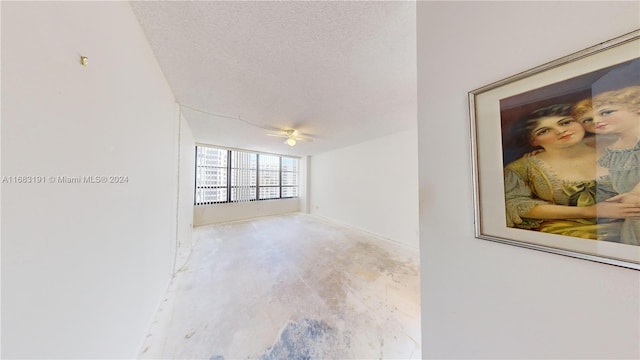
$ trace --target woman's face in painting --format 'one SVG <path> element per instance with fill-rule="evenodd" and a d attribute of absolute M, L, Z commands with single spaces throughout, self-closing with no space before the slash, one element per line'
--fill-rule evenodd
<path fill-rule="evenodd" d="M 595 134 L 621 134 L 630 131 L 637 131 L 640 126 L 640 112 L 634 112 L 617 105 L 607 105 L 595 109 L 594 118 Z"/>
<path fill-rule="evenodd" d="M 538 146 L 548 149 L 569 147 L 579 143 L 583 140 L 585 133 L 585 128 L 580 123 L 570 116 L 551 116 L 538 119 L 536 125 L 531 133 L 531 145 Z"/>

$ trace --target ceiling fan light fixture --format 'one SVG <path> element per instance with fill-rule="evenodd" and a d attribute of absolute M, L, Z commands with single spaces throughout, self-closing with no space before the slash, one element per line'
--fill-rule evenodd
<path fill-rule="evenodd" d="M 290 137 L 286 140 L 286 143 L 290 146 L 294 146 L 296 144 L 296 140 L 294 138 Z"/>

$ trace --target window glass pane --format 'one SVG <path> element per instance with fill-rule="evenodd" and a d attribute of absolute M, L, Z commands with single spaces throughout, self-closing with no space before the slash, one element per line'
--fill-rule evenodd
<path fill-rule="evenodd" d="M 268 199 L 279 198 L 280 196 L 280 188 L 278 187 L 261 187 L 260 190 L 260 199 Z"/>
<path fill-rule="evenodd" d="M 297 180 L 298 175 L 297 172 L 282 172 L 282 184 L 283 186 L 288 185 L 298 185 L 298 178 Z"/>
<path fill-rule="evenodd" d="M 202 167 L 198 167 L 196 174 L 197 187 L 218 186 L 226 186 L 227 178 L 227 168 L 216 168 Z"/>
<path fill-rule="evenodd" d="M 202 147 L 198 146 L 197 149 L 197 165 L 200 166 L 226 167 L 228 158 L 227 155 L 228 150 L 212 148 L 208 147 Z"/>
<path fill-rule="evenodd" d="M 273 171 L 264 170 L 260 171 L 260 186 L 276 186 L 280 184 L 280 175 L 279 171 Z"/>
<path fill-rule="evenodd" d="M 232 188 L 231 191 L 231 201 L 250 200 L 255 200 L 256 198 L 256 190 L 255 186 L 250 188 Z"/>
<path fill-rule="evenodd" d="M 227 168 L 228 154 L 228 150 L 197 146 L 196 149 L 196 194 L 195 198 L 196 204 L 219 202 L 227 201 L 227 191 L 226 187 L 228 179 Z"/>
<path fill-rule="evenodd" d="M 197 188 L 196 191 L 196 202 L 197 204 L 217 202 L 223 202 L 227 200 L 227 188 Z"/>
<path fill-rule="evenodd" d="M 288 171 L 297 172 L 298 170 L 298 159 L 294 158 L 292 158 L 282 157 L 282 171 Z"/>
<path fill-rule="evenodd" d="M 280 157 L 278 156 L 261 154 L 259 159 L 260 169 L 261 170 L 272 170 L 279 171 L 280 169 Z"/>
<path fill-rule="evenodd" d="M 257 161 L 257 154 L 253 153 L 238 151 L 232 151 L 232 168 L 256 169 Z"/>
<path fill-rule="evenodd" d="M 282 187 L 282 197 L 297 197 L 298 195 L 298 187 Z"/>
<path fill-rule="evenodd" d="M 231 182 L 232 186 L 256 186 L 256 170 L 236 169 L 232 169 L 231 174 Z"/>

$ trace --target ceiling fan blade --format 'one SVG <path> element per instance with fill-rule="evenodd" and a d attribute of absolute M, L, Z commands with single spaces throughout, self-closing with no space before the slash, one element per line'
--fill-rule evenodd
<path fill-rule="evenodd" d="M 310 135 L 305 134 L 295 129 L 286 129 L 288 130 L 283 130 L 279 133 L 268 133 L 265 135 L 275 137 L 286 138 L 284 143 L 294 147 L 295 142 L 312 142 L 314 138 Z M 294 141 L 293 145 L 289 142 Z"/>
<path fill-rule="evenodd" d="M 301 134 L 297 134 L 299 135 L 292 136 L 297 140 L 311 142 L 313 141 L 314 137 L 309 135 Z"/>

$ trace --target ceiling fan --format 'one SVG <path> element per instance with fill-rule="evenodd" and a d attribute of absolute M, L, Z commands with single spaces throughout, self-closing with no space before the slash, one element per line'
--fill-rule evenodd
<path fill-rule="evenodd" d="M 267 135 L 269 136 L 287 138 L 283 143 L 293 147 L 299 141 L 307 141 L 309 142 L 314 141 L 307 135 L 305 135 L 294 129 L 289 129 L 287 130 L 282 130 L 275 133 L 268 133 Z"/>

